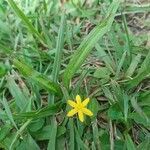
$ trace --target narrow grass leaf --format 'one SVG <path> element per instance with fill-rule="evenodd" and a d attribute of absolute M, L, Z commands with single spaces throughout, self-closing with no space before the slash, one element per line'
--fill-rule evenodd
<path fill-rule="evenodd" d="M 69 83 L 71 79 L 74 74 L 79 68 L 81 65 L 85 60 L 88 55 L 92 49 L 101 37 L 110 30 L 112 24 L 115 16 L 115 14 L 119 6 L 120 2 L 119 0 L 114 0 L 110 6 L 108 10 L 108 12 L 105 19 L 92 30 L 88 35 L 82 42 L 76 51 L 73 55 L 72 58 L 69 63 L 66 69 L 65 70 L 63 80 L 64 78 L 64 84 L 67 88 L 69 85 Z"/>
<path fill-rule="evenodd" d="M 95 147 L 96 146 L 95 150 L 97 148 L 99 150 L 101 150 L 100 142 L 99 137 L 99 133 L 98 135 L 99 131 L 98 128 L 97 121 L 95 120 L 92 125 L 93 135 L 93 139 Z"/>
<path fill-rule="evenodd" d="M 125 13 L 136 13 L 145 12 L 149 12 L 150 6 L 150 4 L 149 3 L 145 4 L 147 3 L 143 4 L 141 2 L 140 6 L 138 3 L 138 5 L 132 4 L 127 4 L 126 8 L 125 9 Z"/>
<path fill-rule="evenodd" d="M 124 118 L 127 123 L 128 116 L 129 102 L 129 96 L 128 98 L 127 94 L 123 93 L 124 107 Z"/>
<path fill-rule="evenodd" d="M 7 47 L 0 43 L 0 52 L 2 52 L 6 54 L 6 55 L 11 54 L 12 50 L 8 47 Z"/>
<path fill-rule="evenodd" d="M 9 124 L 5 124 L 3 127 L 1 124 L 0 133 L 0 141 L 2 141 L 10 132 L 12 128 L 13 127 Z"/>
<path fill-rule="evenodd" d="M 130 43 L 130 39 L 128 29 L 128 27 L 125 15 L 123 13 L 122 15 L 123 24 L 124 26 L 124 30 L 126 34 L 124 35 L 126 35 L 126 39 L 127 45 L 126 44 L 127 56 L 128 56 L 127 59 L 129 58 L 129 63 L 131 63 L 131 58 L 132 58 L 131 54 L 132 48 Z"/>
<path fill-rule="evenodd" d="M 127 76 L 131 77 L 133 74 L 137 66 L 141 59 L 141 54 L 137 54 L 139 55 L 135 56 L 130 65 L 127 71 L 126 72 L 126 76 Z"/>
<path fill-rule="evenodd" d="M 16 129 L 18 130 L 18 128 L 14 120 L 13 116 L 9 107 L 9 105 L 5 97 L 3 95 L 3 104 L 7 115 L 9 119 Z"/>
<path fill-rule="evenodd" d="M 64 43 L 64 38 L 65 22 L 66 24 L 65 19 L 65 13 L 63 12 L 61 19 L 60 27 L 59 29 L 57 43 L 56 47 L 55 58 L 53 66 L 52 79 L 55 84 L 58 80 L 59 74 L 61 63 L 62 52 Z M 55 150 L 56 148 L 57 132 L 57 122 L 54 116 L 52 118 L 52 132 L 51 132 L 49 141 L 48 145 L 48 149 Z M 49 103 L 52 104 L 54 104 L 54 95 L 52 95 Z"/>
<path fill-rule="evenodd" d="M 148 138 L 143 141 L 143 142 L 138 145 L 137 150 L 149 150 L 150 146 L 150 137 L 148 137 Z"/>
<path fill-rule="evenodd" d="M 110 104 L 116 103 L 115 102 L 113 95 L 107 87 L 103 86 L 102 85 L 102 89 L 104 93 Z"/>
<path fill-rule="evenodd" d="M 148 117 L 144 112 L 140 106 L 138 104 L 136 99 L 134 98 L 136 97 L 132 97 L 131 100 L 131 102 L 132 106 L 139 115 L 148 122 L 150 121 Z"/>
<path fill-rule="evenodd" d="M 56 145 L 57 131 L 57 123 L 55 119 L 56 118 L 51 118 L 55 120 L 52 122 L 52 124 L 51 128 L 52 128 L 50 135 L 48 146 L 47 150 L 55 150 Z"/>
<path fill-rule="evenodd" d="M 69 136 L 70 137 L 69 142 L 69 150 L 75 150 L 75 139 L 74 126 L 73 119 L 70 119 L 69 122 L 69 124 L 68 124 L 70 132 L 68 133 L 70 133 Z"/>
<path fill-rule="evenodd" d="M 7 78 L 7 82 L 8 88 L 10 92 L 15 99 L 16 104 L 20 109 L 22 112 L 27 104 L 27 100 L 25 96 L 18 85 L 16 83 L 14 80 L 15 79 L 11 76 L 8 76 Z"/>
<path fill-rule="evenodd" d="M 78 145 L 81 149 L 88 150 L 89 150 L 88 146 L 86 145 L 85 144 L 82 140 L 80 136 L 76 127 L 75 128 L 75 136 L 76 134 L 75 138 L 76 136 L 76 141 Z"/>
<path fill-rule="evenodd" d="M 35 140 L 34 140 L 30 134 L 29 133 L 27 137 L 26 148 L 30 147 L 30 149 L 35 150 L 40 150 L 40 148 L 37 144 Z"/>
<path fill-rule="evenodd" d="M 129 134 L 125 135 L 126 144 L 127 150 L 136 150 L 135 144 L 133 142 Z"/>
<path fill-rule="evenodd" d="M 119 77 L 119 73 L 120 73 L 122 67 L 126 57 L 126 53 L 128 53 L 126 51 L 123 53 L 118 66 L 117 69 L 115 77 L 118 78 Z"/>
<path fill-rule="evenodd" d="M 27 65 L 23 62 L 20 61 L 16 59 L 15 60 L 14 58 L 13 63 L 18 70 L 25 76 L 26 76 L 36 82 L 45 89 L 57 95 L 61 95 L 62 93 L 60 88 L 58 84 L 51 81 L 47 77 L 36 71 Z"/>
<path fill-rule="evenodd" d="M 149 76 L 150 76 L 150 66 L 149 68 L 150 64 L 150 51 L 149 51 L 146 57 L 141 65 L 141 66 L 138 72 L 137 76 L 136 76 L 131 80 L 127 83 L 127 88 L 130 89 L 136 86 L 144 79 Z"/>
<path fill-rule="evenodd" d="M 59 102 L 53 105 L 50 105 L 41 109 L 34 111 L 24 113 L 14 114 L 14 118 L 19 120 L 20 119 L 32 119 L 30 118 L 34 119 L 38 119 L 43 117 L 47 117 L 48 116 L 53 115 L 59 111 L 61 109 L 62 105 L 61 104 L 63 103 Z"/>
<path fill-rule="evenodd" d="M 32 24 L 27 17 L 23 12 L 16 4 L 13 0 L 7 0 L 8 4 L 10 5 L 13 10 L 24 23 L 29 29 L 31 32 L 32 33 L 35 35 L 36 35 L 36 37 L 40 39 L 42 42 L 43 44 L 44 42 L 44 40 L 40 33 L 38 32 Z"/>
<path fill-rule="evenodd" d="M 35 138 L 36 140 L 41 141 L 45 140 L 49 140 L 50 134 L 52 131 L 52 125 L 47 125 L 45 126 L 41 129 L 37 131 L 32 133 L 32 134 Z M 61 137 L 64 133 L 65 135 L 66 130 L 67 129 L 63 126 L 58 126 L 57 131 L 57 138 Z M 30 128 L 30 125 L 29 126 Z"/>
<path fill-rule="evenodd" d="M 52 75 L 54 83 L 55 82 L 57 82 L 60 69 L 61 63 L 62 52 L 64 43 L 64 34 L 66 23 L 65 19 L 65 15 L 64 12 L 61 19 L 60 26 L 58 36 L 57 44 L 56 47 L 55 58 L 53 67 L 53 71 Z"/>
<path fill-rule="evenodd" d="M 32 120 L 33 119 L 30 119 L 26 121 L 17 132 L 15 136 L 10 145 L 9 150 L 10 150 L 14 149 L 14 145 L 18 138 L 26 128 L 30 123 Z"/>

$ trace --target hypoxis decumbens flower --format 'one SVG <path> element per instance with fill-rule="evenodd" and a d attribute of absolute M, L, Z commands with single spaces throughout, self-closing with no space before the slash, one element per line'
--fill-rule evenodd
<path fill-rule="evenodd" d="M 78 114 L 79 119 L 82 123 L 84 120 L 84 114 L 89 115 L 87 116 L 92 116 L 93 114 L 90 110 L 86 108 L 86 107 L 90 100 L 89 98 L 86 98 L 82 103 L 81 98 L 78 94 L 76 97 L 76 102 L 72 100 L 68 100 L 68 104 L 72 107 L 74 108 L 68 112 L 67 116 L 70 117 L 76 114 Z"/>

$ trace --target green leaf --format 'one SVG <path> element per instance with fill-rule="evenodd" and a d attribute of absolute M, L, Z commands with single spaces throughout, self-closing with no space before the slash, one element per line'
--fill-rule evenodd
<path fill-rule="evenodd" d="M 45 126 L 41 129 L 35 132 L 32 132 L 32 134 L 35 138 L 37 140 L 41 141 L 45 140 L 49 140 L 50 138 L 50 134 L 52 131 L 52 125 L 48 125 L 46 126 Z M 57 138 L 58 138 L 64 134 L 66 132 L 66 128 L 63 126 L 58 126 L 57 131 Z"/>
<path fill-rule="evenodd" d="M 69 139 L 70 137 L 69 142 L 69 150 L 75 150 L 75 136 L 74 125 L 72 117 L 71 119 L 70 117 L 68 125 L 69 133 Z"/>
<path fill-rule="evenodd" d="M 96 69 L 96 71 L 94 73 L 94 77 L 99 78 L 101 78 L 104 79 L 102 78 L 106 79 L 104 78 L 108 79 L 110 74 L 111 74 L 111 73 L 108 68 L 104 67 L 103 67 Z"/>
<path fill-rule="evenodd" d="M 120 108 L 119 107 L 117 103 L 115 104 L 114 104 L 109 108 L 108 113 L 108 117 L 113 120 L 122 120 L 123 119 L 123 115 Z"/>
<path fill-rule="evenodd" d="M 75 135 L 77 136 L 75 136 L 77 144 L 78 144 L 80 148 L 85 150 L 89 150 L 88 146 L 83 142 L 80 136 L 76 127 L 75 128 Z"/>
<path fill-rule="evenodd" d="M 22 119 L 26 119 L 24 118 L 29 119 L 38 119 L 43 117 L 47 117 L 48 116 L 53 115 L 58 112 L 61 108 L 62 104 L 63 103 L 59 102 L 58 103 L 51 105 L 48 106 L 38 110 L 30 112 L 15 114 L 14 115 L 15 119 L 20 119 L 18 120 Z"/>
<path fill-rule="evenodd" d="M 0 141 L 1 141 L 9 134 L 11 129 L 12 129 L 12 126 L 10 124 L 6 124 L 0 127 Z"/>
<path fill-rule="evenodd" d="M 69 63 L 66 69 L 65 70 L 63 78 L 64 80 L 64 84 L 67 88 L 69 85 L 70 80 L 74 74 L 79 68 L 81 65 L 85 60 L 88 55 L 92 49 L 101 37 L 110 30 L 112 24 L 115 16 L 115 14 L 119 6 L 120 2 L 119 0 L 114 0 L 110 6 L 107 12 L 108 12 L 105 19 L 104 20 L 100 22 L 100 24 L 95 27 L 82 42 L 72 57 L 72 58 Z"/>
<path fill-rule="evenodd" d="M 138 55 L 134 57 L 126 73 L 126 77 L 127 76 L 131 77 L 133 74 L 137 66 L 141 59 L 141 54 L 138 54 Z"/>
<path fill-rule="evenodd" d="M 58 137 L 57 140 L 56 146 L 56 150 L 62 150 L 62 147 L 66 147 L 66 140 L 65 136 L 60 136 L 62 137 Z"/>
<path fill-rule="evenodd" d="M 8 76 L 7 79 L 7 85 L 10 92 L 15 99 L 16 106 L 17 105 L 20 109 L 22 112 L 26 106 L 28 101 L 24 94 L 20 88 L 16 83 L 14 80 L 15 79 L 11 76 Z"/>
<path fill-rule="evenodd" d="M 31 150 L 40 150 L 40 148 L 35 141 L 31 136 L 29 133 L 24 139 L 23 137 L 23 139 L 19 146 L 17 146 L 16 150 L 25 150 L 29 149 L 29 146 Z"/>
<path fill-rule="evenodd" d="M 48 149 L 55 150 L 56 145 L 57 131 L 57 123 L 55 119 L 56 118 L 51 118 L 55 120 L 53 121 L 51 126 L 52 130 L 51 131 L 49 141 L 47 150 Z M 52 137 L 52 135 L 53 135 L 53 136 Z"/>
<path fill-rule="evenodd" d="M 143 142 L 138 145 L 137 150 L 149 150 L 150 146 L 150 138 L 148 136 L 148 138 L 143 141 Z"/>
<path fill-rule="evenodd" d="M 149 68 L 150 64 L 150 51 L 149 51 L 146 57 L 141 65 L 141 66 L 136 77 L 135 77 L 127 83 L 127 88 L 130 89 L 136 86 L 144 79 L 149 76 L 150 76 L 150 66 Z"/>
<path fill-rule="evenodd" d="M 133 142 L 129 134 L 128 134 L 126 135 L 125 136 L 126 143 L 127 149 L 128 150 L 136 150 L 135 144 Z"/>
<path fill-rule="evenodd" d="M 93 139 L 94 143 L 97 148 L 97 149 L 101 149 L 101 147 L 99 139 L 99 133 L 97 121 L 95 120 L 92 125 L 93 135 Z"/>
<path fill-rule="evenodd" d="M 106 66 L 109 70 L 111 73 L 115 74 L 114 69 L 114 64 L 111 58 L 105 51 L 102 47 L 101 48 L 99 44 L 96 44 L 95 47 L 98 53 L 99 59 L 100 59 L 105 62 Z"/>
<path fill-rule="evenodd" d="M 110 150 L 110 144 L 109 135 L 107 131 L 105 131 L 101 130 L 100 141 L 102 146 L 102 150 Z"/>
<path fill-rule="evenodd" d="M 136 112 L 140 115 L 138 116 L 142 116 L 137 119 L 144 118 L 141 120 L 144 120 L 145 124 L 145 125 L 150 122 L 149 118 L 148 117 L 143 110 L 145 110 L 141 108 L 137 102 L 138 101 L 134 98 L 136 97 L 132 97 L 131 99 L 131 103 Z"/>
<path fill-rule="evenodd" d="M 60 26 L 59 30 L 57 43 L 56 47 L 55 58 L 53 67 L 53 71 L 52 75 L 54 83 L 55 82 L 57 82 L 59 73 L 60 70 L 62 53 L 64 44 L 64 33 L 66 24 L 65 17 L 65 16 L 64 11 L 61 19 Z"/>
<path fill-rule="evenodd" d="M 141 106 L 150 106 L 150 100 L 149 102 L 150 98 L 150 91 L 148 90 L 149 91 L 145 91 L 140 94 L 138 98 L 139 104 Z"/>
<path fill-rule="evenodd" d="M 115 77 L 118 78 L 119 77 L 119 73 L 120 73 L 122 67 L 126 57 L 127 51 L 125 51 L 122 55 L 121 59 L 120 60 L 117 68 Z"/>
<path fill-rule="evenodd" d="M 30 123 L 32 120 L 30 119 L 26 121 L 15 134 L 15 135 L 12 141 L 11 142 L 10 146 L 9 147 L 10 150 L 14 148 L 15 144 L 16 143 L 18 138 L 23 132 Z"/>
<path fill-rule="evenodd" d="M 29 124 L 28 128 L 31 132 L 35 132 L 41 129 L 44 124 L 45 120 L 43 118 L 39 118 L 41 119 L 34 120 Z"/>
<path fill-rule="evenodd" d="M 16 129 L 18 129 L 13 117 L 12 113 L 9 107 L 9 105 L 5 97 L 3 95 L 3 104 L 7 115 L 9 119 Z"/>
<path fill-rule="evenodd" d="M 100 109 L 100 106 L 97 100 L 96 99 L 92 99 L 89 103 L 88 108 L 92 111 L 94 115 L 92 117 L 94 120 L 97 116 L 97 114 Z"/>
<path fill-rule="evenodd" d="M 2 63 L 0 63 L 0 78 L 4 76 L 7 72 L 6 66 Z"/>
<path fill-rule="evenodd" d="M 22 12 L 13 0 L 7 0 L 8 4 L 10 5 L 13 10 L 24 23 L 29 29 L 31 32 L 32 33 L 38 38 L 42 41 L 43 44 L 44 42 L 44 40 L 40 33 L 39 33 L 28 19 L 24 13 L 23 14 L 23 10 Z"/>
<path fill-rule="evenodd" d="M 137 124 L 141 124 L 146 127 L 150 127 L 150 121 L 150 117 L 149 118 L 149 119 L 148 119 L 144 117 L 143 117 L 137 113 L 131 113 L 129 116 L 129 118 L 133 119 Z M 150 116 L 150 114 L 149 112 L 149 116 Z"/>
<path fill-rule="evenodd" d="M 2 145 L 2 148 L 6 149 L 7 150 L 11 149 L 10 148 L 10 145 L 13 140 L 15 136 L 15 133 L 14 132 L 10 132 L 5 138 L 6 139 L 2 139 L 4 140 L 0 142 L 0 146 Z M 19 143 L 19 141 L 17 141 L 14 145 L 15 148 Z M 10 135 L 10 133 L 11 133 L 11 134 Z M 1 147 L 0 147 L 0 148 L 1 148 Z"/>
<path fill-rule="evenodd" d="M 45 89 L 57 95 L 61 95 L 62 93 L 60 88 L 58 84 L 51 81 L 45 76 L 36 71 L 27 65 L 23 62 L 20 61 L 16 59 L 15 60 L 14 58 L 13 63 L 18 70 L 25 76 L 26 76 L 34 81 L 40 85 Z"/>

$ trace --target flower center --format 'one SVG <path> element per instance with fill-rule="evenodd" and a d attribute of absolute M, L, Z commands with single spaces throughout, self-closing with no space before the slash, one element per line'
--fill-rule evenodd
<path fill-rule="evenodd" d="M 82 110 L 83 106 L 82 104 L 78 104 L 76 107 L 77 110 Z"/>

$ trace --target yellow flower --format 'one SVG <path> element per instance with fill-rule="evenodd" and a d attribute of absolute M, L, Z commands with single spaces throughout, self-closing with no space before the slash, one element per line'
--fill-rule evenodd
<path fill-rule="evenodd" d="M 72 101 L 73 100 L 68 100 L 68 104 L 72 107 L 74 108 L 68 112 L 67 116 L 70 117 L 76 114 L 77 112 L 78 114 L 79 119 L 82 123 L 84 120 L 84 115 L 82 114 L 85 114 L 89 116 L 92 116 L 93 114 L 89 109 L 85 108 L 89 102 L 90 100 L 91 99 L 87 98 L 82 102 L 81 103 L 81 98 L 78 94 L 76 97 L 76 102 Z"/>

